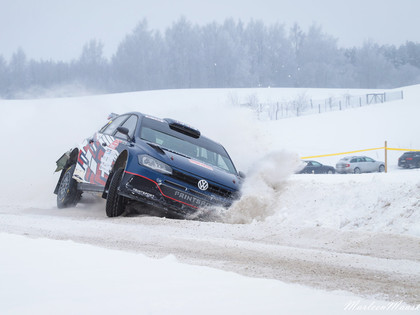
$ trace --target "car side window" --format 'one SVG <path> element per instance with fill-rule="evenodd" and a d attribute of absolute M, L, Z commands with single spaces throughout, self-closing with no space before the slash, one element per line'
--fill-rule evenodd
<path fill-rule="evenodd" d="M 353 159 L 349 162 L 351 163 L 355 163 L 358 162 L 358 159 Z"/>
<path fill-rule="evenodd" d="M 136 127 L 137 123 L 137 116 L 133 115 L 131 115 L 122 125 L 122 127 L 126 127 L 129 131 L 128 135 L 130 139 L 131 138 L 133 137 Z M 119 132 L 118 131 L 115 135 L 115 137 L 126 139 L 126 136 L 123 134 Z"/>
<path fill-rule="evenodd" d="M 108 135 L 112 135 L 119 125 L 126 119 L 127 119 L 127 115 L 123 115 L 125 116 L 120 116 L 116 118 L 102 131 L 103 133 Z"/>
<path fill-rule="evenodd" d="M 374 162 L 374 160 L 368 157 L 365 158 L 366 162 Z"/>
<path fill-rule="evenodd" d="M 320 163 L 316 162 L 312 162 L 312 165 L 316 167 L 320 167 L 322 165 Z"/>

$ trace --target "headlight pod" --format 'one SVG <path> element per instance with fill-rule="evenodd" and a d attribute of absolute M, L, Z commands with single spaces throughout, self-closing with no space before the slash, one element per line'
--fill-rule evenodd
<path fill-rule="evenodd" d="M 166 174 L 172 174 L 172 168 L 168 165 L 148 155 L 140 155 L 139 154 L 138 159 L 139 164 L 146 167 L 154 170 L 161 173 Z"/>

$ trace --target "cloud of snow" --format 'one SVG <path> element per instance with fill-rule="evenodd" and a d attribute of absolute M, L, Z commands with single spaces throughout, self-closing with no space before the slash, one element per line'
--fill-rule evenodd
<path fill-rule="evenodd" d="M 279 196 L 286 185 L 288 177 L 295 172 L 296 169 L 301 163 L 297 154 L 283 151 L 271 152 L 259 161 L 253 166 L 244 183 L 241 198 L 233 204 L 231 208 L 223 214 L 223 221 L 230 223 L 250 223 L 254 221 L 261 221 L 274 214 L 278 208 L 278 202 Z"/>

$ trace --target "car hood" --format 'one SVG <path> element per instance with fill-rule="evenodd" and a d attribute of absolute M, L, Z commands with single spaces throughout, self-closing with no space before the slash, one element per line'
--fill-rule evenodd
<path fill-rule="evenodd" d="M 157 148 L 150 147 L 146 149 L 147 153 L 167 164 L 173 168 L 182 172 L 210 182 L 217 183 L 228 188 L 235 190 L 239 190 L 241 182 L 241 179 L 237 175 L 229 173 L 215 166 L 210 165 L 195 159 Z"/>
<path fill-rule="evenodd" d="M 197 160 L 173 154 L 168 159 L 167 163 L 174 168 L 208 181 L 217 183 L 235 190 L 239 190 L 239 178 L 235 175 L 227 172 L 214 166 L 209 165 Z"/>

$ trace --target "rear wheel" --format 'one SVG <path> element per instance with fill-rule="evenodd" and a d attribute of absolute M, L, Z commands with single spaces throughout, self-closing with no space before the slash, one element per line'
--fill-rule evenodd
<path fill-rule="evenodd" d="M 332 170 L 328 170 L 327 174 L 333 174 L 335 172 Z"/>
<path fill-rule="evenodd" d="M 77 190 L 77 181 L 72 178 L 76 165 L 74 164 L 68 168 L 64 174 L 59 186 L 57 193 L 57 207 L 60 208 L 74 207 L 77 204 L 81 197 L 82 192 Z"/>
<path fill-rule="evenodd" d="M 417 168 L 420 168 L 420 159 L 417 163 Z"/>
<path fill-rule="evenodd" d="M 384 172 L 385 170 L 385 166 L 384 165 L 380 165 L 379 168 L 379 172 Z"/>
<path fill-rule="evenodd" d="M 123 176 L 124 170 L 123 168 L 120 168 L 115 171 L 113 176 L 111 180 L 107 196 L 106 205 L 106 213 L 108 217 L 116 217 L 121 215 L 124 211 L 124 197 L 119 195 L 119 187 Z"/>
<path fill-rule="evenodd" d="M 360 168 L 356 167 L 354 170 L 354 174 L 360 174 L 361 172 Z"/>

